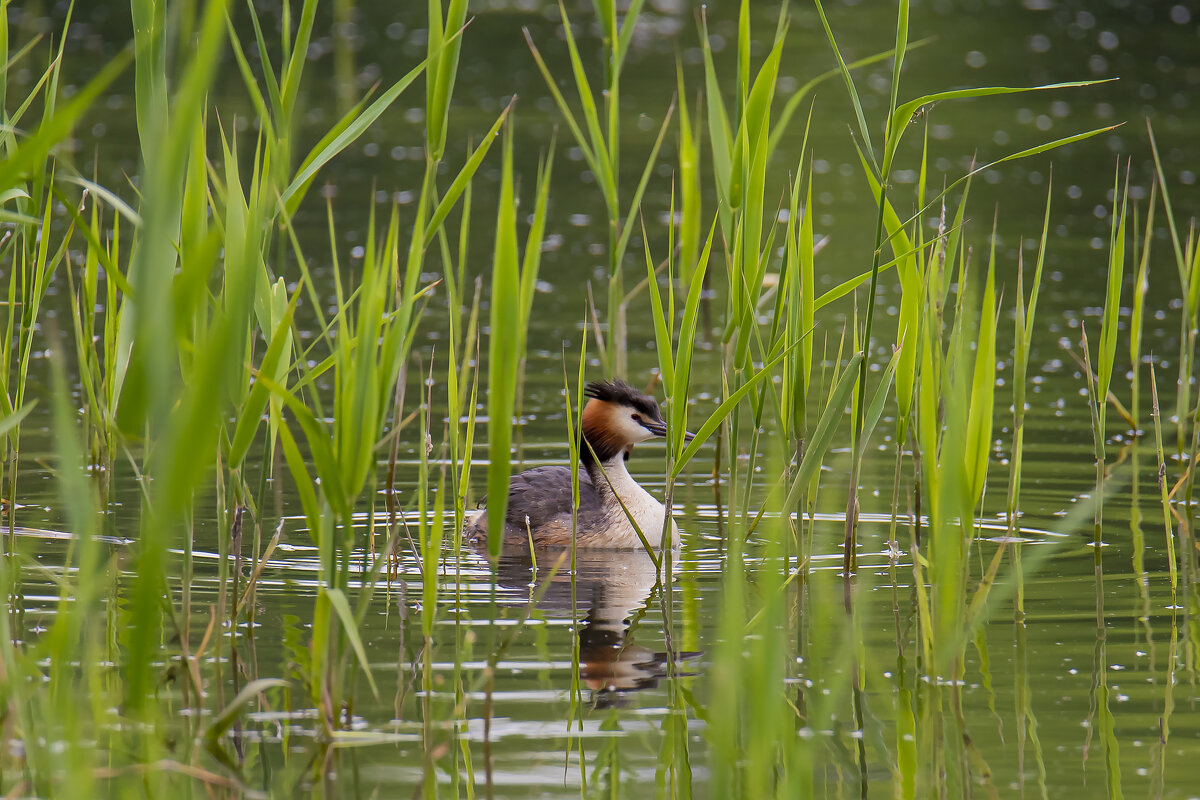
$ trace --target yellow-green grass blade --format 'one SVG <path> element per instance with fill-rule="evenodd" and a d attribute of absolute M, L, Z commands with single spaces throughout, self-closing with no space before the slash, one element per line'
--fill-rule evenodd
<path fill-rule="evenodd" d="M 642 234 L 647 273 L 647 279 L 651 301 L 651 310 L 659 371 L 664 386 L 673 393 L 675 389 L 675 379 L 670 322 L 665 316 L 658 285 L 658 280 L 643 219 L 642 224 Z"/>
<path fill-rule="evenodd" d="M 889 361 L 868 405 L 864 417 L 864 425 L 858 447 L 860 457 L 865 454 L 868 441 L 882 415 L 887 398 L 901 361 L 902 350 L 898 347 L 893 349 L 893 354 Z"/>
<path fill-rule="evenodd" d="M 669 107 L 650 153 L 644 166 L 636 188 L 630 202 L 626 219 L 631 221 L 640 207 L 642 198 L 657 161 L 659 151 L 674 112 L 674 103 Z M 635 226 L 627 222 L 623 227 L 617 243 L 616 251 L 611 260 L 611 264 L 620 264 Z"/>
<path fill-rule="evenodd" d="M 782 507 L 786 509 L 794 508 L 817 474 L 825 454 L 832 442 L 839 420 L 845 415 L 847 405 L 850 401 L 857 378 L 858 367 L 862 357 L 861 350 L 853 353 L 836 383 L 830 390 L 825 407 L 815 426 Z"/>
<path fill-rule="evenodd" d="M 527 27 L 523 32 L 537 66 L 559 110 L 567 124 L 589 167 L 595 175 L 599 176 L 603 174 L 598 154 L 593 151 L 593 144 L 584 133 L 551 74 L 534 42 Z"/>
<path fill-rule="evenodd" d="M 227 461 L 231 468 L 236 469 L 245 458 L 256 434 L 270 396 L 270 389 L 260 382 L 256 382 L 242 406 L 230 445 Z M 293 315 L 299 296 L 298 286 L 272 334 L 265 354 L 258 370 L 272 377 L 276 383 L 283 385 L 287 375 L 281 375 L 279 369 L 292 342 L 291 328 Z"/>
<path fill-rule="evenodd" d="M 679 141 L 678 145 L 680 204 L 679 232 L 681 277 L 687 281 L 696 265 L 701 229 L 702 198 L 701 193 L 701 165 L 697 135 L 699 131 L 698 119 L 694 131 L 688 108 L 682 63 L 678 58 L 676 63 L 677 101 L 679 105 Z"/>
<path fill-rule="evenodd" d="M 981 303 L 975 359 L 967 425 L 967 437 L 964 463 L 968 489 L 972 505 L 979 502 L 983 492 L 991 449 L 994 418 L 997 307 L 995 295 L 995 263 L 996 233 L 994 227 L 989 249 L 988 271 Z"/>
<path fill-rule="evenodd" d="M 815 241 L 813 224 L 812 187 L 812 176 L 810 172 L 805 198 L 805 205 L 800 225 L 798 247 L 800 278 L 799 329 L 792 335 L 802 335 L 804 331 L 813 330 L 815 323 L 816 297 L 815 270 Z M 802 381 L 804 393 L 807 397 L 811 383 L 811 373 L 813 361 L 813 345 L 811 337 L 805 337 L 805 341 L 802 345 L 802 357 L 801 368 L 803 372 Z"/>
<path fill-rule="evenodd" d="M 1157 473 L 1157 485 L 1159 489 L 1164 526 L 1165 541 L 1169 560 L 1169 566 L 1173 605 L 1175 605 L 1178 582 L 1178 563 L 1175 553 L 1172 525 L 1173 513 L 1170 503 L 1167 475 L 1167 469 L 1162 438 L 1162 427 L 1155 368 L 1152 362 L 1150 366 L 1152 401 L 1152 412 L 1158 468 Z"/>
<path fill-rule="evenodd" d="M 493 256 L 488 369 L 489 461 L 487 480 L 488 550 L 493 561 L 499 556 L 505 525 L 511 467 L 512 416 L 514 409 L 519 359 L 517 330 L 520 323 L 520 284 L 512 158 L 512 130 L 506 134 Z"/>
<path fill-rule="evenodd" d="M 889 174 L 893 159 L 909 121 L 917 110 L 924 106 L 953 100 L 989 96 L 1013 94 L 1091 86 L 1108 82 L 1114 79 L 1102 79 L 1098 80 L 1076 81 L 1025 87 L 983 87 L 953 90 L 924 95 L 897 106 L 890 116 L 888 126 L 889 135 L 886 143 L 883 164 L 883 175 Z"/>
<path fill-rule="evenodd" d="M 1187 264 L 1176 223 L 1166 179 L 1166 174 L 1162 165 L 1151 121 L 1146 119 L 1147 133 L 1155 166 L 1155 173 L 1156 181 L 1161 191 L 1165 214 L 1175 256 L 1176 264 L 1180 279 L 1181 286 L 1187 285 Z"/>
<path fill-rule="evenodd" d="M 318 4 L 318 0 L 304 0 L 294 42 L 290 48 L 290 53 L 280 85 L 280 107 L 285 117 L 290 117 L 299 96 L 300 86 L 304 66 L 309 57 L 309 48 Z"/>
<path fill-rule="evenodd" d="M 756 168 L 764 169 L 769 150 L 768 140 L 770 109 L 778 79 L 778 74 L 784 38 L 780 37 L 776 41 L 756 76 L 745 102 L 734 149 L 729 191 L 730 205 L 736 209 L 749 200 L 749 193 L 754 192 L 755 201 L 762 195 L 750 184 L 748 178 L 756 173 Z M 755 165 L 747 169 L 752 152 L 755 160 Z M 757 246 L 757 240 L 752 243 Z"/>
<path fill-rule="evenodd" d="M 327 599 L 342 625 L 343 633 L 349 641 L 376 700 L 380 699 L 379 694 L 361 638 L 357 627 L 355 618 L 344 593 L 339 588 L 323 587 L 321 591 Z"/>
<path fill-rule="evenodd" d="M 279 105 L 278 89 L 275 84 L 269 54 L 262 40 L 256 13 L 251 5 L 251 16 L 256 33 L 259 37 L 258 46 L 263 62 L 263 72 L 267 82 L 272 106 L 269 106 L 260 89 L 252 68 L 245 54 L 231 16 L 226 16 L 226 25 L 230 47 L 245 87 L 256 112 L 265 140 L 270 143 L 278 142 L 280 138 L 275 129 L 272 113 L 278 113 Z"/>
<path fill-rule="evenodd" d="M 731 238 L 731 220 L 729 216 L 729 189 L 732 167 L 732 144 L 733 138 L 728 113 L 720 91 L 720 85 L 713 61 L 711 45 L 707 27 L 706 12 L 702 9 L 700 14 L 701 24 L 701 48 L 703 56 L 705 80 L 705 96 L 707 103 L 707 122 L 715 181 L 721 213 L 722 229 L 726 238 Z"/>
<path fill-rule="evenodd" d="M 141 216 L 132 207 L 116 194 L 107 188 L 93 181 L 78 175 L 69 173 L 59 175 L 58 180 L 83 187 L 89 195 L 101 199 L 107 205 L 126 219 L 136 228 L 142 224 Z M 0 203 L 8 199 L 2 198 Z"/>
<path fill-rule="evenodd" d="M 1119 165 L 1114 179 L 1113 201 L 1104 313 L 1096 361 L 1097 377 L 1097 401 L 1099 405 L 1100 435 L 1105 435 L 1106 403 L 1114 367 L 1117 343 L 1121 293 L 1125 266 L 1128 188 L 1129 181 L 1127 172 L 1124 193 L 1119 193 L 1120 179 Z"/>
<path fill-rule="evenodd" d="M 310 451 L 310 458 L 320 479 L 321 491 L 335 513 L 344 519 L 350 512 L 342 484 L 341 470 L 335 457 L 330 434 L 327 428 L 295 394 L 261 373 L 256 380 L 264 383 L 286 406 L 305 435 Z"/>
<path fill-rule="evenodd" d="M 909 18 L 909 0 L 900 0 L 898 4 L 896 28 L 896 34 L 889 106 L 889 112 L 897 108 L 901 72 L 908 42 Z M 897 133 L 890 128 L 885 133 L 885 137 L 889 140 Z M 888 164 L 885 158 L 884 175 L 889 175 Z"/>
<path fill-rule="evenodd" d="M 617 13 L 615 0 L 593 0 L 593 7 L 600 22 L 600 28 L 607 46 L 612 47 L 618 38 Z"/>
<path fill-rule="evenodd" d="M 261 59 L 263 78 L 265 83 L 272 113 L 282 117 L 283 109 L 283 102 L 279 84 L 261 26 L 258 13 L 254 8 L 253 0 L 245 0 L 255 37 L 255 43 L 258 48 L 257 56 Z M 241 54 L 242 50 L 240 42 L 231 27 L 230 43 L 235 49 L 235 54 Z M 257 89 L 257 81 L 252 90 L 249 81 L 246 87 L 261 99 L 261 94 Z M 242 69 L 244 80 L 247 72 L 241 65 L 242 57 L 239 55 L 239 69 Z M 285 31 L 283 35 L 288 36 L 291 31 Z M 290 57 L 285 54 L 284 61 Z"/>
<path fill-rule="evenodd" d="M 528 323 L 531 315 L 534 296 L 540 270 L 542 247 L 548 212 L 549 191 L 553 170 L 555 140 L 553 136 L 545 157 L 540 161 L 537 179 L 535 203 L 526 238 L 521 267 L 520 282 L 520 316 L 522 323 L 519 331 L 521 338 L 519 348 L 520 353 L 524 353 Z"/>
<path fill-rule="evenodd" d="M 1049 234 L 1051 214 L 1051 201 L 1053 185 L 1053 177 L 1052 172 L 1047 183 L 1047 193 L 1042 232 L 1040 237 L 1033 281 L 1031 285 L 1030 296 L 1025 316 L 1025 325 L 1022 332 L 1026 354 L 1032 343 L 1033 328 L 1042 281 L 1042 277 Z"/>
<path fill-rule="evenodd" d="M 97 230 L 97 224 L 86 222 L 74 204 L 60 190 L 56 189 L 54 194 L 62 204 L 64 209 L 71 217 L 77 230 L 83 234 L 88 244 L 88 255 L 95 257 L 105 272 L 107 279 L 113 282 L 122 293 L 128 297 L 133 296 L 133 289 L 111 257 L 107 249 L 101 241 L 101 237 Z M 68 176 L 63 176 L 59 180 L 69 180 Z"/>
<path fill-rule="evenodd" d="M 424 230 L 424 243 L 427 248 L 441 229 L 446 218 L 455 205 L 469 187 L 474 176 L 500 131 L 515 103 L 515 98 L 505 108 L 455 177 L 450 186 L 438 202 Z"/>
<path fill-rule="evenodd" d="M 11 445 L 15 450 L 19 443 L 17 436 L 18 427 L 22 421 L 37 405 L 37 400 L 35 399 L 27 402 L 17 410 L 6 413 L 0 420 L 0 436 L 8 434 Z"/>
<path fill-rule="evenodd" d="M 0 189 L 6 189 L 15 185 L 22 176 L 39 164 L 43 163 L 54 147 L 75 128 L 76 124 L 96 100 L 128 66 L 132 55 L 131 50 L 124 50 L 101 68 L 90 81 L 50 116 L 44 119 L 34 134 L 20 144 L 0 162 Z"/>
<path fill-rule="evenodd" d="M 822 293 L 813 302 L 814 311 L 819 309 L 845 296 L 872 278 L 872 271 L 866 271 L 846 280 Z M 911 258 L 917 253 L 915 249 L 911 251 L 899 250 L 898 256 L 879 265 L 878 272 L 882 273 L 896 266 L 905 258 Z M 932 247 L 939 239 L 934 239 L 924 243 L 920 249 L 926 249 Z M 948 238 L 951 233 L 958 231 L 957 226 L 943 234 L 941 238 Z"/>
<path fill-rule="evenodd" d="M 385 93 L 353 119 L 339 134 L 329 141 L 320 143 L 306 159 L 304 165 L 281 194 L 280 201 L 286 205 L 290 214 L 294 214 L 299 202 L 299 196 L 322 167 L 362 135 L 426 68 L 427 62 L 422 61 L 388 89 Z"/>
<path fill-rule="evenodd" d="M 698 322 L 700 302 L 714 237 L 718 223 L 715 215 L 698 262 L 688 281 L 688 292 L 680 327 L 678 348 L 675 356 L 673 402 L 670 410 L 672 426 L 669 432 L 674 453 L 677 459 L 681 458 L 687 419 L 687 406 L 686 399 L 689 393 L 690 379 Z"/>
<path fill-rule="evenodd" d="M 898 419 L 906 419 L 911 411 L 913 394 L 916 378 L 916 359 L 917 347 L 916 336 L 922 290 L 922 279 L 916 258 L 923 247 L 913 245 L 892 205 L 880 189 L 880 185 L 860 148 L 860 161 L 873 196 L 883 197 L 883 215 L 888 244 L 893 249 L 894 260 L 901 285 L 901 298 L 899 315 L 897 321 L 897 345 L 900 349 L 900 359 L 896 369 L 896 384 L 898 411 Z"/>
<path fill-rule="evenodd" d="M 850 68 L 845 61 L 838 46 L 831 27 L 826 16 L 821 0 L 814 1 L 821 23 L 834 54 L 838 65 L 838 71 L 842 76 L 858 123 L 860 134 L 864 143 L 864 148 L 876 172 L 881 173 L 874 153 L 874 149 L 871 142 L 870 131 L 865 119 L 861 101 L 850 72 Z"/>
<path fill-rule="evenodd" d="M 429 149 L 428 157 L 435 161 L 440 161 L 444 153 L 449 117 L 449 108 L 458 69 L 462 38 L 459 34 L 465 24 L 468 0 L 450 0 L 446 11 L 444 33 L 437 29 L 441 28 L 440 15 L 441 0 L 430 0 L 430 19 L 427 63 L 432 67 L 427 73 L 426 138 Z"/>
<path fill-rule="evenodd" d="M 1007 155 L 972 169 L 962 176 L 949 184 L 940 192 L 932 197 L 921 209 L 904 221 L 905 226 L 921 218 L 935 205 L 961 184 L 965 184 L 969 188 L 970 180 L 976 175 L 1001 164 L 1045 153 L 1063 146 L 1088 139 L 1118 128 L 1122 124 L 1118 124 L 1082 132 L 1033 146 Z M 960 199 L 960 210 L 965 203 Z"/>
<path fill-rule="evenodd" d="M 636 23 L 644 4 L 644 0 L 632 0 L 626 10 L 615 45 L 615 54 L 613 67 L 618 73 L 622 67 L 636 27 Z M 610 3 L 615 8 L 616 2 Z"/>
<path fill-rule="evenodd" d="M 826 81 L 841 74 L 840 67 L 835 67 L 810 79 L 789 96 L 772 128 L 768 148 L 769 154 L 774 155 L 780 141 L 787 133 L 790 122 L 802 102 L 809 97 L 815 88 Z M 886 50 L 849 63 L 846 68 L 851 71 L 874 64 L 892 57 L 895 50 Z M 912 50 L 933 42 L 932 37 L 909 43 L 907 49 Z"/>
<path fill-rule="evenodd" d="M 671 475 L 672 479 L 678 477 L 683 468 L 695 455 L 699 449 L 733 411 L 741 400 L 755 388 L 761 380 L 769 374 L 798 343 L 793 343 L 790 347 L 785 348 L 746 379 L 737 389 L 730 393 L 697 430 L 693 439 L 686 447 L 674 465 Z"/>
<path fill-rule="evenodd" d="M 614 203 L 617 194 L 616 177 L 613 173 L 612 162 L 614 155 L 609 152 L 601 126 L 594 95 L 587 77 L 574 35 L 572 25 L 562 2 L 559 0 L 558 6 L 568 49 L 568 53 L 576 89 L 583 111 L 584 120 L 588 133 L 592 152 L 600 168 L 595 177 L 609 203 Z M 547 77 L 548 84 L 553 81 Z"/>

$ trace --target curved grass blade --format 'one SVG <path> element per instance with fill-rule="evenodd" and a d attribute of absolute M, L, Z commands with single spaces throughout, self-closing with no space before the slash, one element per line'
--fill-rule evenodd
<path fill-rule="evenodd" d="M 375 699 L 379 700 L 379 691 L 372 674 L 365 650 L 360 637 L 354 615 L 344 594 L 340 589 L 325 586 L 322 590 L 342 624 L 343 630 L 353 649 L 370 686 Z"/>

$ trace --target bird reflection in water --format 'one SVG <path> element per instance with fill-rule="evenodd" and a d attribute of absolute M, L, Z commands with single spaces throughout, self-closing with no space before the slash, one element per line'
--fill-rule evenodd
<path fill-rule="evenodd" d="M 598 708 L 619 704 L 624 695 L 657 686 L 660 679 L 668 675 L 672 654 L 653 650 L 635 643 L 632 639 L 642 612 L 647 608 L 657 583 L 654 561 L 643 551 L 603 551 L 578 549 L 576 555 L 575 608 L 582 618 L 578 631 L 580 680 L 593 692 L 593 702 Z M 499 586 L 518 590 L 530 597 L 539 611 L 562 618 L 572 615 L 572 586 L 569 571 L 570 553 L 568 548 L 537 548 L 537 570 L 528 548 L 505 547 L 498 562 L 497 575 Z M 696 674 L 681 672 L 679 662 L 697 659 L 702 653 L 674 651 L 675 677 Z"/>

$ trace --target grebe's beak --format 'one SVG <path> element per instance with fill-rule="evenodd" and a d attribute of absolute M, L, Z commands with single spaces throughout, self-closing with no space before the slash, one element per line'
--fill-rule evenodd
<path fill-rule="evenodd" d="M 667 427 L 665 421 L 653 421 L 641 420 L 641 425 L 652 434 L 656 436 L 663 437 L 667 437 Z M 691 442 L 695 437 L 693 433 L 685 431 L 684 436 L 684 442 Z"/>
<path fill-rule="evenodd" d="M 665 421 L 658 421 L 642 419 L 639 421 L 642 426 L 653 435 L 664 438 L 667 434 L 667 429 Z"/>

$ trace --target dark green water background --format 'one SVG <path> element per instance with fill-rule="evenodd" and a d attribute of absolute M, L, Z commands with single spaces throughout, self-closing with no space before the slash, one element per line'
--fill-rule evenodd
<path fill-rule="evenodd" d="M 996 452 L 985 520 L 1002 510 L 1008 441 L 1011 316 L 1018 248 L 1036 241 L 1053 164 L 1052 233 L 1034 344 L 1023 505 L 1027 539 L 1059 547 L 1046 569 L 1026 579 L 1027 663 L 1050 797 L 1099 796 L 1104 790 L 1103 760 L 1088 703 L 1097 639 L 1092 554 L 1081 531 L 1063 531 L 1063 517 L 1091 488 L 1094 475 L 1083 378 L 1064 346 L 1078 351 L 1081 320 L 1099 325 L 1114 170 L 1129 158 L 1135 197 L 1144 207 L 1151 177 L 1145 118 L 1153 120 L 1179 219 L 1200 208 L 1200 7 L 1185 2 L 914 2 L 912 38 L 934 38 L 909 56 L 901 97 L 967 85 L 1024 85 L 1102 77 L 1121 79 L 1097 87 L 940 105 L 928 112 L 933 183 L 955 179 L 976 156 L 981 162 L 1072 133 L 1122 121 L 1125 126 L 1101 137 L 986 172 L 974 181 L 968 237 L 979 253 L 995 211 L 1000 239 L 997 285 L 1004 290 Z M 654 574 L 639 558 L 604 558 L 581 565 L 580 608 L 590 616 L 579 625 L 555 586 L 531 613 L 499 665 L 491 730 L 498 797 L 578 797 L 578 753 L 565 753 L 573 636 L 582 629 L 584 651 L 628 639 L 619 692 L 598 692 L 584 722 L 586 772 L 612 747 L 621 754 L 623 796 L 652 795 L 666 694 L 654 669 L 636 665 L 664 647 L 659 605 L 648 598 Z M 1131 520 L 1137 518 L 1129 481 L 1106 505 L 1104 603 L 1107 662 L 1127 797 L 1150 793 L 1166 679 L 1169 591 L 1151 454 L 1139 463 L 1148 581 L 1134 575 Z M 531 335 L 520 454 L 528 466 L 566 458 L 561 349 L 577 353 L 588 281 L 603 298 L 605 221 L 601 196 L 564 128 L 560 131 L 545 252 Z M 558 76 L 569 75 L 555 7 L 540 0 L 473 1 L 451 117 L 449 152 L 464 152 L 516 93 L 517 165 L 527 192 L 559 118 L 523 39 L 526 27 Z M 406 561 L 405 583 L 380 592 L 362 634 L 385 700 L 360 699 L 355 724 L 367 745 L 346 756 L 338 779 L 346 796 L 407 796 L 421 777 L 421 735 L 411 663 L 419 628 L 410 621 L 421 580 L 414 561 Z M 396 80 L 424 56 L 424 2 L 359 2 L 338 26 L 324 6 L 303 95 L 304 148 L 367 86 Z M 407 214 L 422 171 L 422 95 L 414 87 L 373 129 L 321 173 L 336 216 L 341 262 L 353 273 L 371 202 L 384 211 L 394 199 Z M 817 91 L 811 136 L 817 236 L 830 238 L 817 260 L 818 281 L 827 286 L 869 268 L 874 211 L 850 141 L 844 88 L 834 80 Z M 626 198 L 675 90 L 675 60 L 683 60 L 692 92 L 701 84 L 695 6 L 682 0 L 650 0 L 622 79 Z M 1013 713 L 1017 654 L 1011 611 L 1005 603 L 986 628 L 991 672 L 969 669 L 965 716 L 1001 796 L 1040 795 L 1032 749 L 1019 757 Z M 701 652 L 687 668 L 702 675 L 714 634 L 722 556 L 721 520 L 711 484 L 711 446 L 678 490 L 684 541 L 679 569 L 682 648 Z M 868 594 L 867 652 L 882 654 L 867 679 L 888 742 L 895 643 L 886 537 L 894 459 L 886 416 L 864 473 L 861 582 L 882 588 Z M 303 644 L 317 586 L 315 555 L 286 485 L 287 541 L 264 576 L 249 659 L 261 675 L 280 675 L 293 644 Z M 131 74 L 125 86 L 103 100 L 74 139 L 78 167 L 130 198 L 138 164 Z M 1200 693 L 1180 654 L 1162 797 L 1200 797 Z M 132 38 L 127 6 L 117 0 L 92 0 L 77 7 L 67 50 L 66 77 L 81 82 Z M 1178 351 L 1179 289 L 1160 213 L 1149 287 L 1144 352 L 1156 354 L 1170 396 Z M 22 432 L 21 526 L 61 528 L 50 470 L 39 466 L 51 449 L 48 416 L 32 416 Z M 849 60 L 889 48 L 894 34 L 894 5 L 866 0 L 829 4 L 830 19 Z M 782 70 L 784 94 L 835 64 L 813 8 L 795 2 Z M 840 450 L 824 480 L 817 570 L 837 571 L 847 455 Z M 459 617 L 486 628 L 492 574 L 481 561 L 461 577 L 461 603 L 446 579 L 442 625 Z M 213 108 L 251 147 L 254 122 L 240 79 L 228 58 Z M 643 207 L 661 253 L 676 136 L 670 134 Z M 265 754 L 302 746 L 318 721 L 301 715 L 253 719 L 250 734 L 281 744 Z M 494 161 L 475 182 L 477 272 L 490 269 L 489 223 L 499 171 Z M 655 362 L 645 296 L 630 311 L 631 377 L 645 382 Z M 330 275 L 323 206 L 313 196 L 298 218 L 315 274 Z M 707 7 L 720 69 L 732 76 L 737 4 L 716 1 Z M 14 42 L 61 25 L 59 4 L 9 6 Z M 527 565 L 511 563 L 501 570 L 502 615 L 520 625 L 530 591 Z M 878 122 L 887 104 L 889 65 L 857 75 L 869 118 Z M 130 475 L 117 473 L 113 530 L 136 531 L 137 493 Z M 800 120 L 780 148 L 769 195 L 781 193 L 800 156 Z M 585 57 L 597 65 L 599 38 L 589 4 L 571 2 Z M 426 361 L 438 351 L 447 311 L 435 295 L 419 349 Z M 720 382 L 713 369 L 696 369 L 692 397 L 700 413 L 712 407 Z M 752 13 L 761 58 L 779 12 L 776 3 L 755 2 Z M 651 491 L 662 491 L 656 449 L 649 445 L 630 465 Z M 692 767 L 698 796 L 706 796 L 704 722 L 695 719 Z M 29 589 L 27 623 L 52 612 L 56 592 Z M 416 431 L 405 438 L 401 490 L 415 488 Z M 904 215 L 907 188 L 919 163 L 909 148 L 893 201 Z M 446 693 L 456 658 L 447 634 L 434 656 Z M 850 304 L 841 301 L 817 334 L 834 346 Z M 59 542 L 31 536 L 25 546 L 49 564 L 62 553 Z M 193 587 L 200 604 L 215 595 L 213 556 Z M 872 796 L 890 795 L 887 763 L 870 763 Z M 476 712 L 459 731 L 478 755 L 484 727 Z M 278 3 L 256 3 L 270 38 L 279 23 Z M 216 526 L 201 518 L 197 547 L 215 553 Z M 892 314 L 899 294 L 888 275 L 880 290 L 881 309 Z M 891 345 L 886 322 L 875 345 L 881 366 Z M 468 672 L 482 668 L 483 647 L 461 657 Z M 829 794 L 857 792 L 856 779 L 841 788 L 830 771 Z M 635 239 L 627 274 L 644 275 Z M 854 774 L 831 750 L 829 767 Z M 18 90 L 35 76 L 16 74 Z"/>

